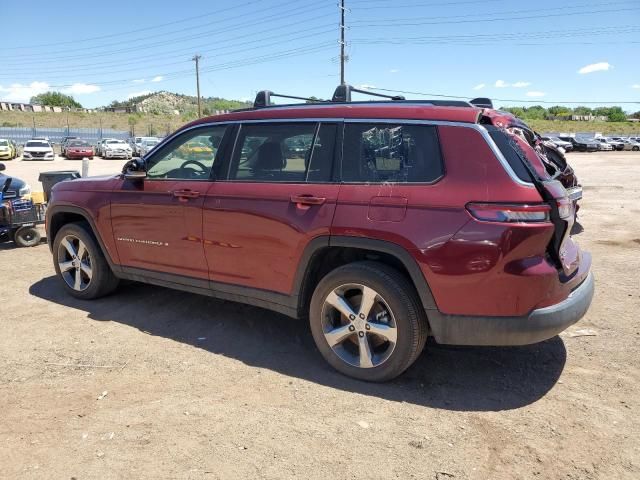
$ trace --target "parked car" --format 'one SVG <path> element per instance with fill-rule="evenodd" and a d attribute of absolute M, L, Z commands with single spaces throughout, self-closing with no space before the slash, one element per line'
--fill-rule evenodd
<path fill-rule="evenodd" d="M 85 141 L 77 140 L 72 140 L 67 143 L 66 148 L 66 158 L 71 159 L 79 159 L 86 158 L 93 159 L 94 153 L 93 147 L 89 143 Z"/>
<path fill-rule="evenodd" d="M 545 136 L 540 138 L 545 141 L 550 141 L 556 145 L 557 146 L 562 148 L 567 152 L 571 152 L 573 149 L 573 145 L 571 142 L 563 140 L 558 137 L 554 136 Z"/>
<path fill-rule="evenodd" d="M 593 152 L 598 151 L 599 147 L 597 142 L 589 140 L 583 138 L 579 138 L 563 136 L 558 137 L 562 140 L 570 142 L 573 146 L 575 151 L 586 152 Z"/>
<path fill-rule="evenodd" d="M 10 140 L 6 139 L 0 139 L 0 159 L 7 160 L 11 160 L 17 158 L 17 149 L 15 143 Z"/>
<path fill-rule="evenodd" d="M 640 143 L 630 140 L 621 140 L 623 144 L 623 150 L 634 151 L 640 151 Z"/>
<path fill-rule="evenodd" d="M 62 157 L 66 157 L 66 147 L 69 142 L 72 141 L 80 140 L 78 137 L 74 136 L 63 136 L 60 145 L 61 151 L 61 155 Z"/>
<path fill-rule="evenodd" d="M 155 138 L 144 138 L 140 143 L 138 147 L 138 156 L 144 156 L 156 146 L 160 143 L 160 140 Z"/>
<path fill-rule="evenodd" d="M 134 137 L 130 139 L 129 143 L 132 148 L 133 156 L 141 156 L 145 153 L 142 152 L 143 148 L 143 142 L 154 141 L 159 142 L 159 139 L 156 137 L 145 137 L 139 136 L 141 137 Z"/>
<path fill-rule="evenodd" d="M 615 139 L 611 137 L 600 137 L 602 138 L 614 148 L 614 150 L 615 150 L 619 151 L 624 149 L 624 142 Z"/>
<path fill-rule="evenodd" d="M 23 149 L 22 156 L 23 160 L 49 160 L 53 161 L 55 157 L 53 148 L 51 144 L 47 141 L 43 140 L 31 140 L 27 141 Z"/>
<path fill-rule="evenodd" d="M 344 85 L 337 88 L 333 103 L 269 106 L 270 92 L 260 92 L 253 109 L 200 119 L 181 128 L 142 158 L 128 161 L 119 177 L 84 178 L 55 185 L 47 212 L 46 229 L 57 277 L 68 294 L 87 301 L 113 292 L 121 279 L 139 281 L 251 304 L 307 320 L 317 347 L 328 363 L 343 374 L 369 381 L 386 381 L 399 375 L 418 358 L 429 335 L 442 344 L 475 345 L 523 345 L 549 339 L 580 319 L 589 308 L 594 289 L 590 255 L 572 241 L 573 205 L 563 185 L 549 174 L 534 137 L 530 142 L 512 131 L 520 129 L 527 138 L 531 129 L 510 114 L 461 102 L 350 102 L 351 88 Z M 180 148 L 191 141 L 207 145 L 214 155 L 196 160 L 182 157 Z M 304 155 L 288 153 L 292 145 L 304 145 Z"/>
<path fill-rule="evenodd" d="M 24 181 L 13 176 L 9 176 L 4 173 L 6 166 L 0 162 L 0 191 L 2 191 L 2 201 L 21 199 L 29 199 L 32 191 L 31 186 Z"/>
<path fill-rule="evenodd" d="M 101 153 L 103 158 L 108 159 L 115 158 L 132 159 L 132 150 L 129 144 L 123 140 L 115 139 L 107 139 L 102 142 L 101 148 Z"/>
<path fill-rule="evenodd" d="M 612 151 L 616 149 L 612 143 L 608 143 L 610 142 L 606 139 L 601 137 L 596 138 L 590 139 L 591 140 L 596 142 L 598 146 L 598 150 L 603 151 Z"/>

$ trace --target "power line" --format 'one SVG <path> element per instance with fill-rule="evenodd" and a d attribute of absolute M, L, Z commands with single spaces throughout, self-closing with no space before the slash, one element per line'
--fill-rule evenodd
<path fill-rule="evenodd" d="M 557 101 L 508 99 L 492 98 L 493 101 L 523 103 L 546 104 L 552 104 L 556 105 L 561 104 L 639 104 L 640 101 Z M 376 87 L 369 87 L 366 89 L 370 90 L 404 94 L 431 97 L 468 100 L 469 96 L 446 95 L 442 94 L 409 91 Z"/>
<path fill-rule="evenodd" d="M 559 13 L 555 14 L 550 14 L 532 15 L 508 17 L 492 18 L 477 18 L 470 20 L 425 21 L 415 21 L 415 19 L 401 19 L 388 21 L 385 23 L 363 23 L 353 24 L 350 28 L 375 27 L 387 27 L 410 26 L 432 25 L 461 24 L 474 23 L 479 24 L 489 22 L 517 20 L 525 20 L 566 16 L 566 13 Z M 625 11 L 635 11 L 640 9 L 640 7 L 629 7 L 631 8 L 617 9 L 613 12 L 610 10 L 600 10 L 576 12 L 572 12 L 571 16 L 580 15 L 588 15 L 606 13 L 617 13 Z M 372 21 L 370 20 L 362 20 L 358 22 Z"/>
<path fill-rule="evenodd" d="M 314 3 L 290 9 L 285 13 L 277 13 L 266 16 L 259 16 L 258 20 L 243 21 L 223 28 L 219 28 L 227 20 L 236 20 L 237 16 L 224 19 L 219 19 L 201 26 L 206 27 L 214 26 L 219 27 L 214 31 L 209 31 L 171 39 L 166 39 L 167 32 L 154 35 L 150 35 L 136 39 L 131 39 L 113 43 L 72 49 L 67 49 L 44 53 L 40 51 L 28 54 L 21 54 L 21 57 L 37 57 L 38 62 L 59 60 L 68 61 L 75 58 L 82 58 L 88 55 L 95 57 L 109 56 L 114 54 L 131 52 L 133 46 L 139 49 L 145 48 L 152 48 L 200 38 L 213 37 L 233 31 L 250 29 L 259 24 L 270 23 L 301 15 L 307 15 L 312 12 L 324 8 L 324 6 L 319 7 Z M 104 50 L 107 46 L 125 44 L 126 47 L 113 50 Z M 165 39 L 161 41 L 155 41 L 151 43 L 135 44 L 137 40 L 149 41 L 155 38 Z M 275 6 L 286 6 L 290 2 L 284 2 Z M 73 52 L 87 52 L 74 55 Z M 187 31 L 193 31 L 191 26 Z"/>
<path fill-rule="evenodd" d="M 328 29 L 314 33 L 308 33 L 315 28 L 307 29 L 263 38 L 246 42 L 237 43 L 236 46 L 249 45 L 258 43 L 261 45 L 246 48 L 231 50 L 221 49 L 219 44 L 213 49 L 208 49 L 202 50 L 202 53 L 216 53 L 216 57 L 222 57 L 244 52 L 279 45 L 297 40 L 301 40 L 323 35 L 334 32 L 334 28 Z M 175 65 L 182 65 L 186 63 L 186 60 L 170 62 L 145 64 L 141 67 L 145 70 L 155 69 Z M 114 65 L 120 66 L 135 65 L 141 66 L 139 61 L 133 61 L 131 62 L 123 62 L 99 64 L 79 66 L 73 66 L 73 69 L 94 66 L 105 68 Z M 71 68 L 66 68 L 61 70 L 38 70 L 39 74 L 44 75 L 56 77 L 55 73 L 64 72 L 68 73 Z M 130 68 L 115 70 L 109 68 L 109 74 L 117 73 L 130 72 Z M 101 72 L 97 71 L 92 73 L 83 74 L 84 77 L 97 76 L 105 75 Z M 290 37 L 285 39 L 276 41 L 269 43 L 263 43 L 270 38 L 282 38 L 284 37 Z M 0 77 L 5 76 L 16 76 L 12 74 L 0 73 Z M 303 33 L 293 37 L 290 35 Z M 141 69 L 140 76 L 144 76 Z M 61 77 L 67 78 L 68 74 Z M 178 58 L 183 57 L 181 54 Z"/>
<path fill-rule="evenodd" d="M 67 41 L 43 44 L 36 44 L 24 46 L 13 46 L 12 49 L 27 49 L 38 48 L 62 45 L 66 45 L 89 42 L 95 40 L 99 40 L 116 37 L 120 38 L 123 36 L 136 33 L 136 34 L 142 31 L 155 30 L 167 26 L 182 23 L 215 15 L 228 11 L 237 9 L 263 1 L 264 0 L 253 0 L 248 2 L 212 12 L 205 13 L 173 21 L 141 28 L 131 31 L 116 33 Z"/>

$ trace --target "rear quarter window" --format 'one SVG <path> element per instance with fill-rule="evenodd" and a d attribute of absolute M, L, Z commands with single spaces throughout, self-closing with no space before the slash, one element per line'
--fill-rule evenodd
<path fill-rule="evenodd" d="M 512 169 L 519 179 L 525 182 L 531 182 L 532 178 L 530 173 L 524 163 L 526 155 L 522 150 L 519 144 L 508 134 L 498 129 L 488 129 L 489 134 L 504 157 Z"/>
<path fill-rule="evenodd" d="M 348 123 L 345 125 L 342 167 L 342 181 L 354 183 L 433 183 L 443 175 L 444 170 L 436 126 L 407 124 Z"/>

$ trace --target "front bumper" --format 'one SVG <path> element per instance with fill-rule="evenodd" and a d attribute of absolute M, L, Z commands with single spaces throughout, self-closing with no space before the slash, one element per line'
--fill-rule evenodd
<path fill-rule="evenodd" d="M 132 156 L 132 152 L 121 152 L 105 151 L 102 155 L 106 158 L 120 158 L 124 159 L 128 158 Z"/>
<path fill-rule="evenodd" d="M 435 311 L 427 311 L 428 318 L 432 333 L 438 343 L 456 345 L 493 346 L 510 346 L 531 344 L 543 341 L 553 337 L 581 319 L 587 311 L 591 303 L 594 293 L 594 279 L 591 272 L 586 279 L 561 302 L 550 306 L 534 310 L 528 315 L 520 317 L 493 317 L 448 315 Z"/>
<path fill-rule="evenodd" d="M 10 151 L 3 152 L 5 151 L 1 152 L 0 153 L 0 159 L 2 159 L 7 160 L 12 158 L 12 152 Z"/>

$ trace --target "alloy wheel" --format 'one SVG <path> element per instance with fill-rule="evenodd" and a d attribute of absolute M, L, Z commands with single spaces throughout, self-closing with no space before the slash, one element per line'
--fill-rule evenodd
<path fill-rule="evenodd" d="M 388 304 L 380 294 L 370 287 L 360 284 L 346 284 L 338 287 L 331 291 L 324 300 L 321 317 L 324 336 L 329 346 L 340 359 L 349 365 L 361 368 L 371 368 L 380 366 L 390 358 L 396 346 L 398 331 L 394 315 Z"/>
<path fill-rule="evenodd" d="M 87 289 L 91 282 L 93 273 L 92 266 L 92 258 L 86 246 L 80 239 L 73 235 L 66 235 L 62 240 L 58 246 L 57 259 L 61 276 L 69 287 L 77 291 L 83 291 Z"/>

